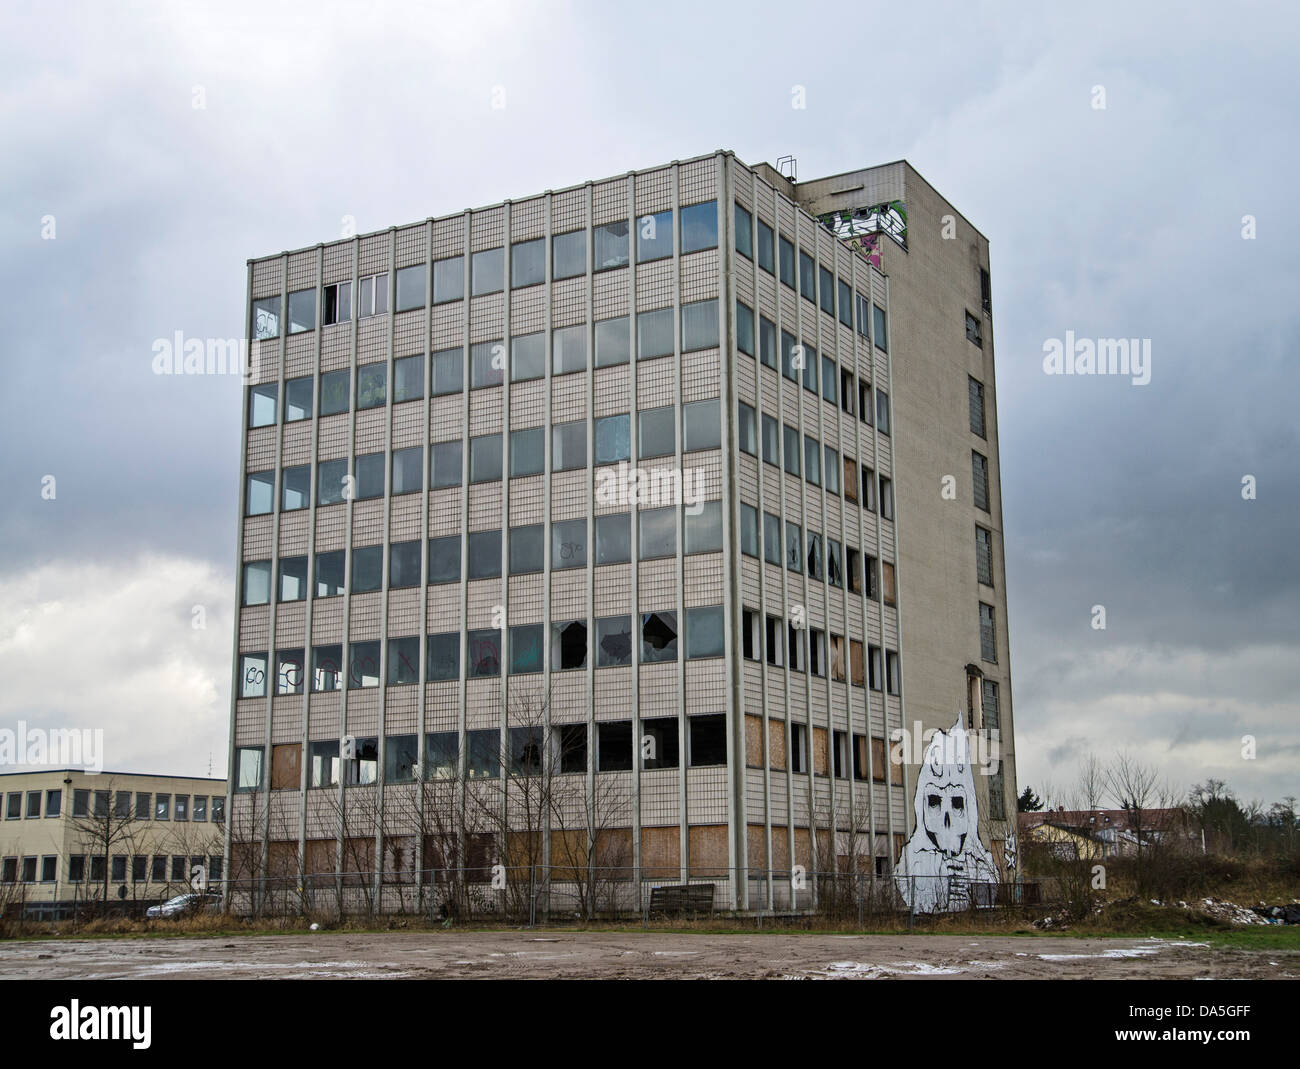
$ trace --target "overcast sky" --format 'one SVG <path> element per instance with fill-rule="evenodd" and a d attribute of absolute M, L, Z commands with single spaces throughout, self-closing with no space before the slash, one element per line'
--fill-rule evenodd
<path fill-rule="evenodd" d="M 241 335 L 248 258 L 338 238 L 346 215 L 370 231 L 729 147 L 750 164 L 794 154 L 804 180 L 905 157 L 990 239 L 1019 782 L 1066 784 L 1080 756 L 1130 750 L 1184 788 L 1211 776 L 1265 802 L 1300 792 L 1300 494 L 1296 354 L 1300 328 L 1297 77 L 1300 18 L 1292 5 L 1101 4 L 728 4 L 558 4 L 210 4 L 6 3 L 0 18 L 0 284 L 8 295 L 0 395 L 0 726 L 103 727 L 110 770 L 225 774 L 240 444 L 238 380 L 152 374 L 154 339 Z M 1072 330 L 1079 336 L 1151 338 L 1151 383 L 1045 376 L 1042 343 Z M 1258 739 L 1255 759 L 1241 758 L 1242 735 Z M 1257 499 L 1242 500 L 1243 476 L 1257 479 Z M 1106 630 L 1091 628 L 1096 604 L 1106 606 Z"/>

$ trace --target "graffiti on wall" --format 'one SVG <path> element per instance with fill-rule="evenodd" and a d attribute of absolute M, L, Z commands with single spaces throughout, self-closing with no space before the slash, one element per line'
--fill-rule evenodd
<path fill-rule="evenodd" d="M 896 886 L 908 905 L 918 912 L 939 912 L 965 909 L 971 904 L 971 885 L 998 883 L 997 864 L 979 836 L 979 819 L 973 767 L 966 730 L 960 715 L 950 730 L 936 732 L 928 744 L 920 766 L 914 798 L 915 829 L 895 867 Z"/>
<path fill-rule="evenodd" d="M 897 200 L 862 208 L 848 209 L 829 212 L 818 217 L 821 223 L 845 243 L 856 248 L 878 269 L 883 269 L 883 256 L 882 235 L 887 235 L 906 250 L 907 244 L 907 211 L 904 202 Z"/>

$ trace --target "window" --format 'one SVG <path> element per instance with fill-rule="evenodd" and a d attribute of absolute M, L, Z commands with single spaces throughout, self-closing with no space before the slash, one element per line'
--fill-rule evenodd
<path fill-rule="evenodd" d="M 747 258 L 753 259 L 753 226 L 751 213 L 738 203 L 734 203 L 733 224 L 735 235 L 735 251 Z"/>
<path fill-rule="evenodd" d="M 424 380 L 425 358 L 423 354 L 415 356 L 404 357 L 394 361 L 394 403 L 423 399 L 424 395 Z"/>
<path fill-rule="evenodd" d="M 470 350 L 470 386 L 475 389 L 501 385 L 504 380 L 504 372 L 506 353 L 503 343 L 498 340 L 472 344 Z"/>
<path fill-rule="evenodd" d="M 357 737 L 354 741 L 354 757 L 343 756 L 344 783 L 349 786 L 370 784 L 376 782 L 378 773 L 378 737 Z"/>
<path fill-rule="evenodd" d="M 804 299 L 815 303 L 816 297 L 816 270 L 815 263 L 811 255 L 800 249 L 799 256 L 800 294 Z"/>
<path fill-rule="evenodd" d="M 891 424 L 889 405 L 889 396 L 885 391 L 878 389 L 874 392 L 876 396 L 876 425 L 880 433 L 887 436 L 890 434 Z"/>
<path fill-rule="evenodd" d="M 305 673 L 304 668 L 304 649 L 277 650 L 276 659 L 276 695 L 293 695 L 303 693 Z"/>
<path fill-rule="evenodd" d="M 560 773 L 582 773 L 587 771 L 587 729 L 585 723 L 556 725 L 552 729 L 555 750 Z"/>
<path fill-rule="evenodd" d="M 843 456 L 843 490 L 845 498 L 849 501 L 857 503 L 858 499 L 858 487 L 859 475 L 858 466 L 855 460 L 848 456 Z"/>
<path fill-rule="evenodd" d="M 261 787 L 261 763 L 263 763 L 263 754 L 260 746 L 240 746 L 235 752 L 235 792 L 255 791 Z"/>
<path fill-rule="evenodd" d="M 595 364 L 596 368 L 618 365 L 628 363 L 630 356 L 629 320 L 627 316 L 623 316 L 595 322 Z"/>
<path fill-rule="evenodd" d="M 637 219 L 637 263 L 643 263 L 671 257 L 673 253 L 673 227 L 672 210 L 642 216 Z M 716 234 L 713 242 L 716 246 Z"/>
<path fill-rule="evenodd" d="M 979 616 L 981 655 L 982 660 L 997 663 L 996 637 L 993 606 L 980 602 L 979 607 Z"/>
<path fill-rule="evenodd" d="M 991 292 L 990 275 L 987 269 L 981 268 L 979 272 L 980 279 L 981 299 L 981 303 L 982 311 L 987 315 L 991 315 Z"/>
<path fill-rule="evenodd" d="M 715 606 L 689 608 L 685 610 L 686 640 L 686 658 L 693 659 L 719 657 L 724 656 L 723 629 L 723 607 Z"/>
<path fill-rule="evenodd" d="M 553 278 L 557 280 L 575 277 L 586 273 L 587 230 L 579 230 L 552 236 L 552 264 Z"/>
<path fill-rule="evenodd" d="M 881 476 L 879 480 L 879 490 L 880 512 L 883 519 L 894 520 L 894 505 L 892 489 L 892 480 Z"/>
<path fill-rule="evenodd" d="M 887 323 L 885 310 L 879 306 L 873 304 L 873 330 L 875 346 L 883 351 L 888 351 Z"/>
<path fill-rule="evenodd" d="M 838 587 L 843 587 L 844 583 L 842 548 L 838 541 L 827 539 L 827 582 L 831 585 Z"/>
<path fill-rule="evenodd" d="M 597 770 L 602 772 L 631 770 L 633 763 L 633 742 L 631 721 L 602 722 L 598 724 Z"/>
<path fill-rule="evenodd" d="M 544 282 L 546 271 L 546 241 L 544 237 L 517 243 L 511 245 L 511 286 L 515 288 L 526 287 Z"/>
<path fill-rule="evenodd" d="M 431 634 L 427 638 L 426 657 L 426 678 L 430 681 L 458 680 L 460 675 L 461 636 L 459 632 Z"/>
<path fill-rule="evenodd" d="M 386 313 L 388 309 L 388 276 L 387 272 L 361 278 L 359 282 L 358 319 Z"/>
<path fill-rule="evenodd" d="M 426 265 L 422 263 L 398 269 L 396 273 L 396 288 L 395 311 L 400 312 L 424 307 L 425 302 L 426 280 Z"/>
<path fill-rule="evenodd" d="M 542 771 L 543 755 L 543 727 L 535 726 L 510 727 L 508 737 L 508 770 L 511 775 L 538 775 Z"/>
<path fill-rule="evenodd" d="M 859 403 L 858 410 L 859 419 L 867 425 L 871 427 L 873 418 L 873 400 L 871 383 L 860 380 L 858 390 Z"/>
<path fill-rule="evenodd" d="M 176 795 L 174 803 L 174 820 L 186 823 L 189 819 L 189 795 Z"/>
<path fill-rule="evenodd" d="M 983 727 L 989 730 L 1000 730 L 1000 713 L 998 683 L 984 678 L 982 682 L 982 699 Z"/>
<path fill-rule="evenodd" d="M 896 696 L 900 694 L 901 685 L 900 662 L 898 653 L 894 651 L 887 651 L 885 660 L 887 688 L 888 694 Z"/>
<path fill-rule="evenodd" d="M 285 409 L 284 418 L 287 423 L 311 418 L 313 409 L 313 397 L 314 381 L 312 376 L 305 376 L 285 381 Z"/>
<path fill-rule="evenodd" d="M 579 324 L 553 330 L 552 335 L 553 365 L 553 373 L 557 375 L 587 370 L 587 324 Z"/>
<path fill-rule="evenodd" d="M 855 404 L 854 375 L 848 369 L 840 369 L 840 406 L 843 411 L 850 416 L 855 414 Z"/>
<path fill-rule="evenodd" d="M 716 399 L 683 404 L 683 422 L 684 452 L 719 448 L 721 443 L 721 427 L 720 402 Z"/>
<path fill-rule="evenodd" d="M 822 311 L 834 316 L 835 312 L 835 281 L 833 273 L 824 266 L 819 266 L 818 273 L 819 306 Z"/>
<path fill-rule="evenodd" d="M 769 616 L 765 617 L 764 646 L 764 655 L 767 664 L 779 667 L 785 663 L 785 650 L 781 617 Z"/>
<path fill-rule="evenodd" d="M 799 525 L 791 523 L 785 523 L 785 563 L 788 570 L 802 573 L 804 569 L 804 550 L 802 542 L 802 532 Z"/>
<path fill-rule="evenodd" d="M 154 882 L 166 882 L 167 878 L 167 872 L 166 867 L 167 859 L 167 855 L 154 855 L 151 860 L 150 865 L 150 879 Z"/>
<path fill-rule="evenodd" d="M 783 375 L 792 381 L 798 382 L 803 364 L 804 355 L 801 348 L 797 346 L 795 336 L 784 330 L 781 333 L 781 370 Z"/>
<path fill-rule="evenodd" d="M 718 214 L 716 201 L 708 201 L 681 208 L 680 216 L 681 238 L 681 250 L 683 255 L 697 251 L 716 248 L 718 244 Z"/>
<path fill-rule="evenodd" d="M 841 491 L 840 478 L 841 467 L 839 453 L 827 444 L 824 448 L 824 484 L 827 491 L 838 495 Z"/>
<path fill-rule="evenodd" d="M 459 535 L 430 538 L 428 544 L 428 585 L 459 582 L 461 551 Z"/>
<path fill-rule="evenodd" d="M 305 289 L 289 293 L 288 304 L 289 334 L 301 333 L 315 329 L 316 293 L 315 289 Z"/>
<path fill-rule="evenodd" d="M 40 878 L 42 882 L 55 882 L 57 879 L 57 856 L 49 855 L 41 857 L 41 874 Z"/>
<path fill-rule="evenodd" d="M 628 223 L 624 220 L 605 224 L 597 227 L 593 231 L 593 269 L 599 271 L 627 266 L 629 261 Z"/>
<path fill-rule="evenodd" d="M 757 444 L 756 413 L 753 407 L 742 401 L 738 403 L 738 430 L 739 446 L 741 450 L 751 455 L 757 455 Z"/>
<path fill-rule="evenodd" d="M 391 491 L 394 495 L 420 491 L 423 486 L 423 446 L 415 446 L 393 451 L 392 458 Z"/>
<path fill-rule="evenodd" d="M 491 434 L 470 439 L 470 483 L 497 481 L 502 479 L 502 438 L 500 434 Z"/>
<path fill-rule="evenodd" d="M 755 322 L 753 309 L 737 299 L 736 306 L 736 346 L 739 351 L 752 357 L 756 355 L 755 344 Z"/>
<path fill-rule="evenodd" d="M 779 566 L 782 562 L 782 550 L 781 521 L 779 517 L 773 514 L 764 512 L 763 517 L 763 548 L 765 561 Z"/>
<path fill-rule="evenodd" d="M 425 737 L 425 778 L 429 780 L 447 778 L 457 774 L 459 758 L 459 740 L 457 732 L 443 732 L 427 733 Z"/>
<path fill-rule="evenodd" d="M 542 571 L 544 564 L 544 524 L 528 525 L 509 529 L 509 574 L 528 574 Z"/>
<path fill-rule="evenodd" d="M 706 715 L 688 717 L 689 731 L 689 762 L 692 767 L 725 765 L 727 755 L 725 715 Z"/>
<path fill-rule="evenodd" d="M 639 312 L 636 317 L 637 341 L 637 360 L 656 358 L 672 355 L 674 350 L 673 309 L 669 307 L 643 312 Z"/>
<path fill-rule="evenodd" d="M 517 336 L 511 339 L 511 382 L 518 382 L 542 378 L 545 374 L 545 332 L 536 332 L 525 335 Z"/>
<path fill-rule="evenodd" d="M 320 378 L 320 415 L 325 416 L 347 412 L 349 407 L 350 393 L 350 370 L 342 370 L 322 374 Z"/>
<path fill-rule="evenodd" d="M 774 233 L 772 227 L 758 218 L 757 223 L 757 260 L 759 267 L 771 274 L 775 273 L 774 248 Z"/>
<path fill-rule="evenodd" d="M 851 594 L 862 595 L 864 591 L 862 580 L 862 555 L 859 550 L 851 547 L 846 547 L 846 570 L 847 588 Z"/>
<path fill-rule="evenodd" d="M 466 770 L 469 778 L 481 778 L 496 777 L 500 775 L 501 744 L 499 731 L 496 729 L 467 731 L 467 759 Z"/>
<path fill-rule="evenodd" d="M 631 558 L 631 521 L 630 512 L 597 516 L 595 519 L 596 565 L 630 562 Z"/>
<path fill-rule="evenodd" d="M 981 322 L 976 316 L 967 311 L 965 314 L 965 334 L 967 340 L 982 348 L 982 343 Z"/>
<path fill-rule="evenodd" d="M 419 675 L 420 642 L 418 636 L 393 638 L 388 640 L 387 663 L 387 681 L 389 685 L 406 685 L 418 683 Z"/>
<path fill-rule="evenodd" d="M 835 729 L 832 733 L 832 773 L 835 778 L 848 778 L 848 737 L 846 732 Z"/>
<path fill-rule="evenodd" d="M 845 648 L 844 637 L 836 634 L 829 634 L 829 666 L 831 679 L 836 682 L 842 682 L 846 681 L 845 658 Z"/>
<path fill-rule="evenodd" d="M 595 463 L 599 465 L 616 463 L 630 459 L 630 416 L 625 414 L 598 418 L 595 422 Z"/>
<path fill-rule="evenodd" d="M 430 486 L 434 489 L 461 486 L 463 478 L 462 463 L 463 452 L 461 440 L 451 442 L 435 443 L 430 447 L 431 454 L 430 467 Z"/>
<path fill-rule="evenodd" d="M 72 817 L 77 818 L 84 818 L 89 816 L 90 796 L 89 790 L 75 789 L 74 793 Z M 6 817 L 11 818 L 16 816 L 13 810 L 15 803 L 12 794 L 7 801 Z"/>
<path fill-rule="evenodd" d="M 354 469 L 356 481 L 356 500 L 363 500 L 384 496 L 384 489 L 386 461 L 385 455 L 381 452 L 354 457 Z"/>
<path fill-rule="evenodd" d="M 759 316 L 759 354 L 761 363 L 773 369 L 777 368 L 776 329 L 775 324 L 765 317 Z"/>
<path fill-rule="evenodd" d="M 826 673 L 825 632 L 819 629 L 810 629 L 808 633 L 808 671 L 815 676 L 824 677 Z"/>
<path fill-rule="evenodd" d="M 650 718 L 641 720 L 642 742 L 638 748 L 642 754 L 643 768 L 647 770 L 677 768 L 679 764 L 679 720 L 676 716 Z M 644 744 L 648 738 L 649 746 Z"/>
<path fill-rule="evenodd" d="M 718 301 L 715 299 L 686 304 L 682 306 L 682 352 L 688 352 L 716 348 L 719 344 Z"/>
<path fill-rule="evenodd" d="M 251 516 L 270 514 L 273 510 L 274 503 L 275 471 L 250 473 L 247 477 L 246 498 L 246 515 Z"/>
<path fill-rule="evenodd" d="M 792 289 L 795 288 L 795 264 L 794 245 L 784 237 L 779 237 L 779 275 L 781 282 Z"/>
<path fill-rule="evenodd" d="M 556 670 L 584 669 L 587 663 L 588 643 L 587 624 L 585 620 L 576 620 L 552 623 L 552 644 L 551 649 L 552 667 Z"/>
<path fill-rule="evenodd" d="M 196 795 L 193 801 L 193 820 L 196 822 L 206 822 L 208 818 L 208 796 Z"/>
<path fill-rule="evenodd" d="M 389 550 L 389 586 L 394 589 L 415 587 L 420 584 L 421 555 L 421 543 L 419 539 L 390 544 Z M 498 537 L 500 532 L 494 532 Z"/>
<path fill-rule="evenodd" d="M 780 445 L 778 424 L 775 418 L 763 413 L 761 418 L 762 438 L 762 458 L 764 462 L 779 467 L 779 455 Z"/>
<path fill-rule="evenodd" d="M 587 425 L 585 420 L 573 421 L 552 426 L 552 471 L 562 471 L 587 467 Z"/>
<path fill-rule="evenodd" d="M 991 531 L 976 525 L 976 542 L 977 576 L 978 582 L 989 586 L 993 586 Z"/>
<path fill-rule="evenodd" d="M 504 289 L 504 248 L 494 248 L 473 253 L 471 257 L 471 296 L 476 296 L 500 292 Z"/>
<path fill-rule="evenodd" d="M 351 592 L 355 594 L 379 590 L 382 586 L 383 564 L 383 545 L 370 546 L 354 548 L 352 556 Z"/>
<path fill-rule="evenodd" d="M 264 697 L 266 693 L 267 654 L 263 653 L 250 653 L 240 655 L 240 698 Z"/>
<path fill-rule="evenodd" d="M 985 421 L 984 390 L 983 384 L 972 377 L 968 377 L 970 431 L 982 438 L 986 437 Z"/>
<path fill-rule="evenodd" d="M 585 567 L 587 562 L 587 521 L 585 517 L 575 520 L 552 523 L 552 558 L 551 565 L 553 570 Z"/>
<path fill-rule="evenodd" d="M 42 796 L 40 790 L 26 792 L 25 803 L 25 817 L 28 819 L 39 818 L 41 813 L 41 800 Z"/>
<path fill-rule="evenodd" d="M 988 472 L 988 465 L 987 458 L 980 453 L 972 451 L 973 500 L 976 507 L 985 511 L 990 511 Z"/>
<path fill-rule="evenodd" d="M 895 575 L 895 566 L 889 562 L 881 562 L 881 597 L 885 604 L 890 605 L 895 604 L 896 598 Z"/>
<path fill-rule="evenodd" d="M 710 552 L 720 552 L 722 548 L 722 510 L 721 501 L 702 503 L 699 513 L 691 513 L 689 506 L 684 513 L 684 553 L 688 554 Z"/>
<path fill-rule="evenodd" d="M 253 301 L 253 332 L 254 340 L 265 340 L 279 337 L 280 331 L 281 298 L 277 296 Z"/>
<path fill-rule="evenodd" d="M 841 279 L 838 283 L 838 317 L 840 322 L 847 327 L 852 328 L 854 324 L 853 317 L 853 292 L 851 286 Z"/>
<path fill-rule="evenodd" d="M 989 797 L 989 820 L 1006 820 L 1006 805 L 1005 796 L 1004 773 L 1000 771 L 990 774 L 988 787 Z"/>
<path fill-rule="evenodd" d="M 743 554 L 757 558 L 759 557 L 758 511 L 754 506 L 741 502 L 740 507 L 740 547 Z"/>
<path fill-rule="evenodd" d="M 629 614 L 596 619 L 596 667 L 624 666 L 632 664 L 632 618 Z"/>
<path fill-rule="evenodd" d="M 802 347 L 803 351 L 802 358 L 802 379 L 804 388 L 815 394 L 818 392 L 818 372 L 819 368 L 817 348 L 805 343 Z"/>
<path fill-rule="evenodd" d="M 386 404 L 387 396 L 387 366 L 384 362 L 361 366 L 357 370 L 356 407 L 361 410 L 382 406 Z"/>
<path fill-rule="evenodd" d="M 164 793 L 159 793 L 155 795 L 154 804 L 154 819 L 160 821 L 166 821 L 170 819 L 171 813 L 171 798 L 170 794 Z M 260 759 L 261 753 L 260 748 L 257 748 L 256 753 Z"/>
<path fill-rule="evenodd" d="M 675 411 L 672 405 L 659 408 L 643 410 L 638 413 L 639 426 L 638 453 L 639 458 L 647 458 L 674 454 L 676 449 L 675 440 Z"/>
<path fill-rule="evenodd" d="M 379 686 L 379 673 L 381 654 L 380 641 L 368 641 L 366 642 L 351 642 L 348 646 L 348 679 L 349 689 L 365 689 Z"/>
<path fill-rule="evenodd" d="M 861 469 L 861 504 L 864 510 L 875 511 L 876 487 L 874 470 L 864 465 Z"/>
<path fill-rule="evenodd" d="M 783 425 L 783 447 L 784 469 L 789 475 L 800 476 L 800 438 L 798 430 L 788 425 Z"/>
<path fill-rule="evenodd" d="M 270 596 L 271 561 L 246 562 L 243 566 L 242 597 L 242 604 L 246 606 L 268 604 Z"/>
<path fill-rule="evenodd" d="M 462 348 L 452 348 L 435 352 L 432 357 L 432 395 L 437 396 L 459 393 L 463 390 L 463 372 L 464 354 Z"/>
<path fill-rule="evenodd" d="M 641 619 L 642 653 L 641 658 L 642 663 L 657 663 L 677 660 L 677 620 L 675 611 L 643 613 Z"/>
<path fill-rule="evenodd" d="M 821 582 L 824 578 L 822 537 L 820 533 L 809 531 L 807 535 L 807 574 L 811 578 Z"/>
<path fill-rule="evenodd" d="M 676 552 L 676 507 L 669 506 L 662 508 L 646 510 L 638 512 L 639 528 L 639 560 L 645 560 L 675 556 Z"/>
<path fill-rule="evenodd" d="M 744 608 L 742 612 L 742 625 L 741 629 L 742 643 L 742 656 L 748 660 L 758 660 L 758 614 L 755 610 Z"/>
<path fill-rule="evenodd" d="M 804 436 L 804 472 L 806 480 L 812 485 L 821 485 L 821 445 L 816 439 L 809 436 Z"/>
<path fill-rule="evenodd" d="M 310 505 L 310 465 L 300 465 L 282 469 L 281 488 L 281 511 L 289 511 L 306 508 Z"/>
<path fill-rule="evenodd" d="M 45 807 L 45 816 L 48 818 L 55 818 L 59 817 L 61 813 L 62 793 L 61 789 L 46 790 Z"/>
<path fill-rule="evenodd" d="M 342 645 L 335 644 L 312 647 L 312 668 L 313 672 L 312 691 L 317 692 L 339 691 L 341 685 L 342 657 Z"/>
<path fill-rule="evenodd" d="M 829 402 L 833 405 L 837 403 L 837 370 L 835 362 L 832 358 L 824 355 L 821 357 L 822 367 L 822 378 L 821 387 L 823 399 Z"/>
<path fill-rule="evenodd" d="M 273 425 L 277 422 L 277 407 L 278 383 L 250 386 L 249 399 L 249 428 L 255 428 Z"/>
<path fill-rule="evenodd" d="M 351 321 L 351 281 L 326 285 L 323 290 L 324 298 L 324 304 L 322 318 L 322 325 L 331 325 Z"/>
<path fill-rule="evenodd" d="M 310 741 L 308 747 L 309 777 L 308 783 L 311 788 L 318 788 L 338 786 L 340 781 L 340 766 L 339 743 L 337 739 Z"/>
<path fill-rule="evenodd" d="M 510 474 L 511 478 L 543 473 L 546 461 L 545 438 L 545 429 L 540 427 L 512 431 L 510 435 Z"/>

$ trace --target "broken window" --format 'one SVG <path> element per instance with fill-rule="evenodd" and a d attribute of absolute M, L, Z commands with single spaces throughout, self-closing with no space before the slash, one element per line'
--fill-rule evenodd
<path fill-rule="evenodd" d="M 632 664 L 632 618 L 629 614 L 596 619 L 597 667 L 622 666 Z"/>
<path fill-rule="evenodd" d="M 371 784 L 376 782 L 378 774 L 378 737 L 361 737 L 352 740 L 352 756 L 348 757 L 346 749 L 343 753 L 343 765 L 346 785 L 350 786 Z"/>
<path fill-rule="evenodd" d="M 679 764 L 679 721 L 677 717 L 660 717 L 641 720 L 642 735 L 638 745 L 643 761 L 643 768 L 647 770 L 677 768 Z"/>
<path fill-rule="evenodd" d="M 588 648 L 587 623 L 584 619 L 552 623 L 552 667 L 556 670 L 580 669 L 586 667 Z"/>
<path fill-rule="evenodd" d="M 726 731 L 726 716 L 721 714 L 688 717 L 689 731 L 689 755 L 691 767 L 725 765 L 727 758 Z"/>
<path fill-rule="evenodd" d="M 602 772 L 617 771 L 627 771 L 632 769 L 633 750 L 632 725 L 630 720 L 598 723 L 598 751 L 597 770 Z"/>
<path fill-rule="evenodd" d="M 677 632 L 677 617 L 674 611 L 643 613 L 641 622 L 642 638 L 642 649 L 641 660 L 645 663 L 676 661 L 678 656 Z"/>

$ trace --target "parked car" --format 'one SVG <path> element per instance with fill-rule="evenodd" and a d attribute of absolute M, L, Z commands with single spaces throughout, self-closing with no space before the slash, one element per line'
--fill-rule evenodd
<path fill-rule="evenodd" d="M 195 915 L 201 912 L 213 913 L 220 912 L 222 906 L 220 894 L 185 893 L 174 897 L 160 904 L 147 908 L 146 917 L 150 919 L 171 919 Z"/>

